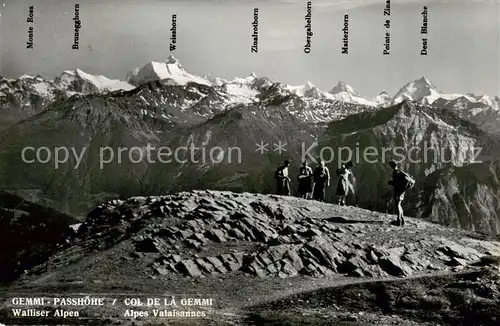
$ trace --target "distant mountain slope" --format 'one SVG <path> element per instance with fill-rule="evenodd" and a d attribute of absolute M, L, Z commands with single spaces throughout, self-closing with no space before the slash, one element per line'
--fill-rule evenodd
<path fill-rule="evenodd" d="M 450 101 L 439 99 L 434 102 L 433 105 L 442 108 L 444 108 L 453 112 L 461 117 L 478 125 L 482 129 L 493 134 L 500 136 L 500 110 L 498 110 L 498 104 L 500 101 L 496 100 L 495 105 L 489 104 L 489 102 L 484 103 L 480 101 L 471 101 L 469 97 L 463 96 Z"/>
<path fill-rule="evenodd" d="M 201 163 L 195 164 L 190 163 L 180 164 L 173 172 L 171 168 L 167 172 L 178 175 L 172 183 L 173 191 L 192 189 L 203 189 L 207 188 L 223 190 L 264 192 L 273 192 L 275 188 L 273 177 L 275 169 L 282 164 L 285 158 L 293 161 L 295 167 L 301 160 L 301 143 L 312 143 L 318 130 L 314 127 L 303 122 L 292 115 L 282 106 L 242 105 L 219 114 L 201 125 L 191 128 L 183 132 L 170 143 L 171 148 L 194 145 L 206 148 L 205 156 L 200 150 L 194 157 L 194 161 Z M 276 147 L 281 143 L 284 147 L 283 151 L 279 152 Z M 261 142 L 265 147 L 261 153 L 258 149 Z M 211 149 L 216 149 L 213 155 L 208 155 Z"/>
<path fill-rule="evenodd" d="M 441 224 L 493 234 L 500 234 L 500 162 L 498 161 L 487 162 L 458 167 L 449 167 L 438 170 L 426 177 L 421 187 L 421 191 L 416 194 L 414 211 L 417 216 L 427 218 Z M 425 209 L 417 209 L 425 206 Z"/>
<path fill-rule="evenodd" d="M 300 161 L 301 144 L 315 140 L 318 127 L 304 123 L 281 106 L 239 105 L 221 112 L 199 124 L 181 126 L 179 120 L 173 121 L 139 106 L 123 104 L 123 101 L 129 101 L 132 93 L 112 95 L 92 95 L 70 99 L 61 106 L 56 106 L 16 125 L 0 135 L 0 188 L 5 189 L 32 189 L 42 191 L 45 200 L 61 211 L 81 214 L 103 199 L 147 193 L 158 193 L 215 186 L 219 189 L 270 191 L 274 190 L 273 172 L 285 157 Z M 45 147 L 50 148 L 63 147 L 73 150 L 67 163 L 61 163 L 56 170 L 54 158 L 48 164 L 23 162 L 21 156 L 23 149 L 28 147 L 36 148 Z M 209 150 L 220 147 L 224 152 L 236 147 L 232 154 L 222 153 L 223 159 L 215 164 L 206 163 L 200 159 L 200 154 L 208 161 L 212 160 Z M 162 163 L 157 156 L 159 147 L 166 147 L 171 151 L 168 163 Z M 280 157 L 274 147 L 280 140 L 287 147 Z M 256 153 L 257 145 L 261 141 L 267 143 L 266 153 Z M 148 144 L 157 150 L 151 150 L 152 160 L 147 159 Z M 200 148 L 191 156 L 190 144 Z M 177 148 L 184 152 L 180 158 L 175 156 Z M 118 153 L 119 148 L 125 148 L 121 155 L 121 162 Z M 33 159 L 35 152 L 29 152 L 29 159 Z M 145 99 L 149 88 L 142 91 Z M 171 91 L 183 91 L 176 86 Z M 191 111 L 187 116 L 199 116 Z M 201 148 L 206 148 L 207 152 L 203 154 Z M 137 146 L 135 153 L 130 149 Z M 143 151 L 141 160 L 139 148 Z"/>
<path fill-rule="evenodd" d="M 24 193 L 23 189 L 32 189 L 36 192 L 41 192 L 42 200 L 61 211 L 73 213 L 77 215 L 87 212 L 96 201 L 116 196 L 123 192 L 130 193 L 139 192 L 143 190 L 137 182 L 137 178 L 148 166 L 143 162 L 133 163 L 138 152 L 125 151 L 119 156 L 118 149 L 124 147 L 144 146 L 148 143 L 154 146 L 175 131 L 177 127 L 174 123 L 146 115 L 132 107 L 122 106 L 119 100 L 105 95 L 95 95 L 82 99 L 74 97 L 59 106 L 55 106 L 12 127 L 0 135 L 0 189 L 18 189 Z M 46 164 L 35 161 L 35 149 L 46 148 L 51 150 L 51 156 Z M 55 148 L 67 148 L 68 159 L 57 167 L 55 163 Z M 32 148 L 25 156 L 31 163 L 23 161 L 22 153 L 25 148 Z M 109 159 L 110 164 L 99 164 Z M 62 160 L 64 153 L 60 152 Z"/>
<path fill-rule="evenodd" d="M 111 79 L 101 75 L 95 75 L 89 74 L 79 69 L 65 70 L 62 74 L 53 80 L 47 80 L 40 76 L 33 76 L 25 75 L 16 80 L 0 77 L 0 131 L 20 121 L 38 113 L 54 103 L 60 103 L 74 95 L 78 95 L 94 93 L 105 93 L 118 90 L 129 90 L 135 87 L 123 81 Z"/>
<path fill-rule="evenodd" d="M 32 203 L 12 194 L 6 192 L 0 191 L 0 283 L 12 280 L 25 271 L 40 263 L 44 262 L 52 253 L 65 244 L 68 237 L 74 233 L 69 225 L 75 223 L 75 219 L 70 216 L 61 213 L 49 208 Z"/>

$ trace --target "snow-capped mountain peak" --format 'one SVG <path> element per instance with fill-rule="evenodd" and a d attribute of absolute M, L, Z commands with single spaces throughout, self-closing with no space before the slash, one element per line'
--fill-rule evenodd
<path fill-rule="evenodd" d="M 54 80 L 54 84 L 59 88 L 66 89 L 77 92 L 85 92 L 85 89 L 89 88 L 95 91 L 101 91 L 130 90 L 134 88 L 134 86 L 126 82 L 116 79 L 111 79 L 101 75 L 92 75 L 80 69 L 72 69 L 70 70 L 66 70 Z M 89 84 L 88 88 L 84 84 Z"/>
<path fill-rule="evenodd" d="M 435 88 L 432 83 L 431 83 L 429 79 L 428 79 L 424 76 L 420 77 L 419 79 L 415 80 L 415 83 L 422 85 L 427 85 L 428 87 Z"/>
<path fill-rule="evenodd" d="M 305 84 L 297 86 L 293 86 L 287 85 L 285 87 L 288 91 L 298 96 L 305 97 L 303 96 L 310 97 L 317 97 L 323 95 L 321 91 L 314 86 L 309 80 Z"/>
<path fill-rule="evenodd" d="M 251 72 L 247 77 L 237 77 L 230 81 L 226 81 L 226 83 L 241 84 L 247 84 L 249 85 L 254 83 L 258 78 L 255 73 Z"/>
<path fill-rule="evenodd" d="M 331 89 L 329 93 L 332 94 L 346 93 L 347 93 L 358 96 L 360 95 L 355 91 L 353 87 L 349 85 L 342 81 L 339 81 L 334 88 Z"/>
<path fill-rule="evenodd" d="M 441 98 L 442 99 L 450 101 L 462 97 L 464 97 L 470 101 L 477 102 L 478 98 L 473 97 L 475 96 L 461 94 L 451 93 L 441 93 L 426 77 L 422 77 L 418 79 L 408 83 L 404 86 L 399 91 L 388 104 L 392 105 L 399 103 L 403 101 L 415 101 L 421 103 L 425 105 L 430 105 L 437 100 Z"/>
<path fill-rule="evenodd" d="M 24 74 L 17 79 L 22 80 L 30 80 L 43 81 L 45 80 L 42 76 L 38 74 L 35 76 L 30 75 L 26 74 Z M 8 79 L 13 81 L 15 79 Z"/>
<path fill-rule="evenodd" d="M 377 105 L 382 105 L 390 101 L 391 99 L 387 92 L 386 91 L 382 91 L 382 92 L 378 94 L 375 98 L 372 99 L 372 103 L 373 102 Z"/>
<path fill-rule="evenodd" d="M 403 86 L 396 95 L 392 98 L 391 104 L 396 104 L 405 101 L 414 101 L 421 102 L 425 104 L 430 104 L 439 98 L 439 93 L 437 90 L 427 78 L 423 77 L 418 79 L 410 82 Z"/>
<path fill-rule="evenodd" d="M 498 97 L 496 97 L 492 98 L 486 95 L 482 95 L 480 96 L 476 96 L 474 97 L 477 101 L 490 107 L 495 110 L 499 110 L 499 104 Z"/>
<path fill-rule="evenodd" d="M 184 85 L 190 82 L 212 86 L 212 84 L 208 79 L 191 74 L 184 70 L 180 63 L 173 55 L 169 55 L 166 60 L 160 62 L 154 61 L 150 62 L 141 68 L 134 69 L 127 77 L 127 81 L 132 84 L 137 86 L 141 84 L 153 81 L 168 79 L 170 84 L 179 85 Z"/>
<path fill-rule="evenodd" d="M 169 55 L 164 61 L 167 64 L 177 65 L 178 66 L 182 68 L 182 67 L 178 59 L 173 56 L 175 55 L 170 54 Z"/>
<path fill-rule="evenodd" d="M 229 81 L 219 77 L 215 77 L 209 74 L 206 74 L 201 77 L 211 83 L 214 86 L 220 86 L 228 82 Z"/>
<path fill-rule="evenodd" d="M 328 93 L 336 100 L 356 104 L 371 106 L 375 106 L 378 104 L 363 97 L 359 95 L 359 93 L 351 86 L 342 81 L 339 81 L 334 88 L 332 88 Z"/>

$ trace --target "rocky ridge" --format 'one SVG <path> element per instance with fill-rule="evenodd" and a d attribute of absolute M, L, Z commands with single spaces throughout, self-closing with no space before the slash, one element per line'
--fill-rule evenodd
<path fill-rule="evenodd" d="M 404 229 L 390 225 L 391 216 L 354 208 L 307 201 L 291 197 L 270 196 L 212 191 L 193 191 L 158 197 L 134 197 L 124 201 L 114 200 L 97 207 L 80 227 L 74 240 L 74 244 L 85 244 L 86 248 L 105 250 L 123 241 L 130 241 L 134 248 L 129 254 L 136 259 L 151 258 L 150 267 L 160 276 L 171 273 L 192 277 L 225 274 L 237 272 L 260 277 L 275 277 L 286 278 L 302 275 L 318 277 L 339 274 L 358 277 L 406 276 L 414 274 L 463 267 L 486 254 L 500 253 L 498 244 L 470 238 L 472 234 L 412 219 Z"/>

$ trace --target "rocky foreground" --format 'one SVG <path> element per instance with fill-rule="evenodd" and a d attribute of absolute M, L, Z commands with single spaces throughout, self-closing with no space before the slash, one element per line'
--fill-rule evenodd
<path fill-rule="evenodd" d="M 448 228 L 421 220 L 409 218 L 405 227 L 391 226 L 392 216 L 352 207 L 347 207 L 288 197 L 212 191 L 195 191 L 157 197 L 135 197 L 124 201 L 114 200 L 101 205 L 91 212 L 75 234 L 68 239 L 69 244 L 43 264 L 35 267 L 9 287 L 8 291 L 40 291 L 52 293 L 82 292 L 151 293 L 187 293 L 210 294 L 216 299 L 218 307 L 210 319 L 212 324 L 236 324 L 303 325 L 306 319 L 270 318 L 252 312 L 252 318 L 247 316 L 247 309 L 258 308 L 282 300 L 291 295 L 305 296 L 307 292 L 354 283 L 368 283 L 378 280 L 406 279 L 425 288 L 430 282 L 413 281 L 424 275 L 453 275 L 467 272 L 488 259 L 492 262 L 483 265 L 499 266 L 494 256 L 500 256 L 500 243 L 479 234 Z M 325 300 L 326 308 L 338 307 L 346 317 L 346 325 L 405 323 L 425 322 L 425 315 L 408 314 L 398 320 L 398 310 L 385 311 L 360 303 L 355 310 L 356 318 L 352 317 L 347 299 L 334 302 Z M 329 324 L 315 308 L 303 308 L 315 312 L 315 325 Z M 175 319 L 176 324 L 189 325 L 193 324 L 206 325 L 208 321 L 183 320 Z M 484 281 L 492 287 L 491 294 L 498 293 L 498 282 L 490 278 Z M 127 318 L 112 318 L 103 323 L 124 324 Z M 494 304 L 500 304 L 498 296 L 490 296 Z M 423 310 L 425 305 L 414 305 L 416 310 Z M 312 302 L 310 298 L 300 298 L 301 302 Z M 312 298 L 321 298 L 321 294 L 313 294 Z M 450 324 L 457 324 L 457 320 L 449 319 Z M 359 300 L 369 302 L 361 294 Z M 101 310 L 94 315 L 105 315 Z M 442 317 L 438 322 L 447 323 Z"/>
<path fill-rule="evenodd" d="M 337 273 L 359 277 L 407 276 L 417 272 L 442 270 L 459 266 L 464 266 L 485 254 L 491 254 L 500 247 L 472 238 L 470 233 L 414 220 L 409 221 L 407 227 L 402 228 L 389 225 L 393 216 L 380 214 L 358 209 L 285 197 L 203 191 L 164 197 L 132 198 L 126 201 L 115 201 L 102 205 L 92 212 L 78 231 L 78 239 L 90 239 L 90 245 L 103 249 L 128 238 L 136 248 L 132 256 L 139 257 L 154 253 L 157 257 L 151 267 L 160 275 L 175 273 L 192 277 L 230 273 L 239 271 L 252 276 L 285 278 L 299 275 L 328 276 Z"/>
<path fill-rule="evenodd" d="M 339 287 L 326 288 L 296 295 L 249 308 L 245 323 L 253 325 L 484 325 L 500 325 L 500 274 L 493 269 L 484 269 L 445 275 L 356 284 Z"/>

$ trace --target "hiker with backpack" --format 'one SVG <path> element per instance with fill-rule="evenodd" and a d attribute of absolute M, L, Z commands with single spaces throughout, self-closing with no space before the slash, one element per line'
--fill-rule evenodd
<path fill-rule="evenodd" d="M 288 168 L 290 164 L 289 160 L 285 160 L 283 165 L 278 168 L 275 172 L 275 177 L 277 184 L 277 189 L 276 193 L 279 195 L 283 195 L 287 196 L 290 195 L 290 182 L 291 180 L 288 175 Z"/>
<path fill-rule="evenodd" d="M 315 170 L 313 174 L 314 183 L 313 190 L 313 199 L 320 201 L 325 201 L 325 188 L 330 186 L 330 174 L 329 170 L 325 165 L 325 161 L 320 161 L 319 166 Z"/>
<path fill-rule="evenodd" d="M 337 185 L 336 192 L 337 200 L 337 204 L 341 206 L 346 206 L 346 198 L 349 193 L 354 193 L 354 183 L 355 177 L 350 169 L 353 165 L 351 161 L 345 164 L 342 164 L 340 168 L 336 170 L 336 173 L 339 178 Z"/>
<path fill-rule="evenodd" d="M 392 169 L 393 169 L 392 180 L 388 181 L 388 184 L 392 186 L 394 190 L 394 197 L 395 204 L 397 211 L 397 219 L 394 223 L 395 225 L 402 226 L 404 225 L 404 214 L 402 206 L 402 201 L 404 198 L 406 191 L 413 187 L 415 184 L 415 180 L 408 174 L 400 169 L 398 164 L 394 161 L 390 161 L 389 164 Z"/>
<path fill-rule="evenodd" d="M 313 179 L 312 181 L 313 172 L 312 167 L 308 166 L 307 161 L 303 161 L 301 166 L 299 170 L 299 174 L 297 178 L 299 183 L 298 187 L 298 191 L 300 198 L 308 199 L 309 198 L 312 191 L 312 185 Z"/>

